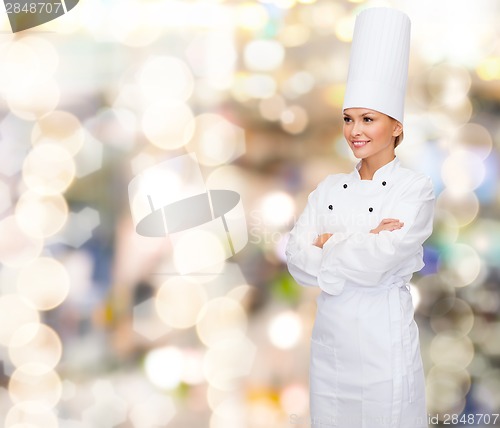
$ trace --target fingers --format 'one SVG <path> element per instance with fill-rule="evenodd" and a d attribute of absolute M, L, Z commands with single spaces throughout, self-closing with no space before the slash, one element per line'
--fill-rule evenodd
<path fill-rule="evenodd" d="M 404 223 L 403 223 L 398 220 L 394 220 L 396 221 L 393 221 L 383 224 L 382 227 L 383 230 L 389 230 L 391 231 L 399 229 L 403 227 Z"/>
<path fill-rule="evenodd" d="M 399 222 L 399 220 L 398 219 L 390 218 L 386 218 L 382 220 L 381 223 L 382 224 L 393 222 Z"/>

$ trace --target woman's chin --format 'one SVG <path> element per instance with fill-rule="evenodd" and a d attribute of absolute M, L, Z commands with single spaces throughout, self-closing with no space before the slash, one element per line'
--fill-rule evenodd
<path fill-rule="evenodd" d="M 358 159 L 362 159 L 363 158 L 367 156 L 364 156 L 356 150 L 352 150 L 353 155 Z"/>

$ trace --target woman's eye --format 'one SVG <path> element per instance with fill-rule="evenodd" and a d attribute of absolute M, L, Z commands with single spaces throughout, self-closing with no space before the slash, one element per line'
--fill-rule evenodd
<path fill-rule="evenodd" d="M 364 117 L 364 121 L 367 122 L 371 122 L 374 120 L 372 118 L 368 117 Z"/>
<path fill-rule="evenodd" d="M 345 117 L 343 118 L 345 123 L 348 123 L 352 120 L 348 117 Z"/>

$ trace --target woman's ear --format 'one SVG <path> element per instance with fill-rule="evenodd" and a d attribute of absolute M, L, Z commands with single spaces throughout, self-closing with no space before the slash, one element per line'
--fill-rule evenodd
<path fill-rule="evenodd" d="M 392 136 L 396 137 L 402 134 L 403 130 L 403 126 L 399 121 L 395 120 L 394 121 L 394 125 L 393 132 Z"/>

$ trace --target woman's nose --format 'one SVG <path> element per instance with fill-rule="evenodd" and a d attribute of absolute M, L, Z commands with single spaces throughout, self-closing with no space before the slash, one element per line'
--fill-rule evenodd
<path fill-rule="evenodd" d="M 352 127 L 351 130 L 351 135 L 353 136 L 357 136 L 361 135 L 361 127 L 359 123 L 354 122 Z"/>

